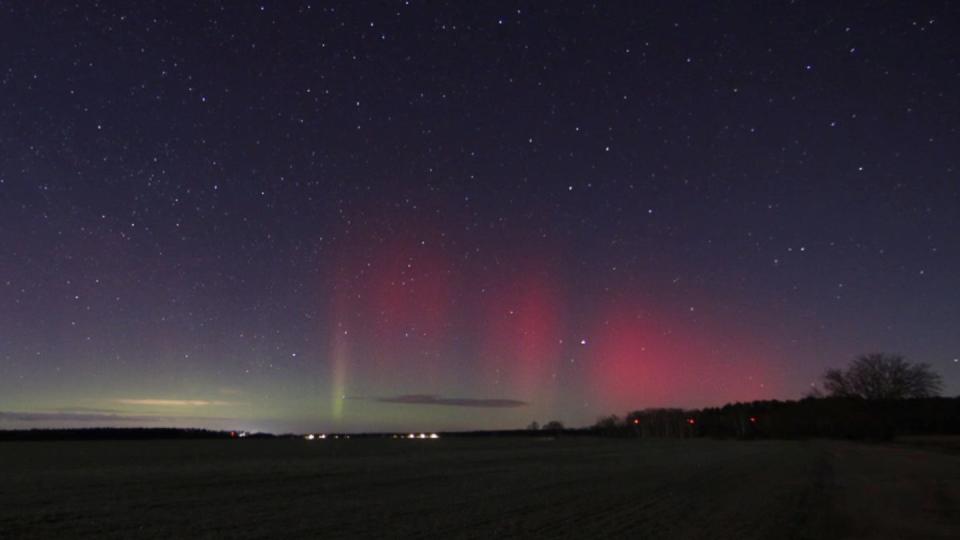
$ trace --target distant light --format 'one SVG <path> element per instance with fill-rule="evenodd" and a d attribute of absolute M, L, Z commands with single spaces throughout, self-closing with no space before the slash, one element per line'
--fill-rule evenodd
<path fill-rule="evenodd" d="M 407 437 L 408 439 L 412 439 L 416 438 L 416 435 L 411 433 Z"/>
<path fill-rule="evenodd" d="M 307 434 L 305 438 L 307 440 L 314 440 L 315 438 L 316 437 L 312 434 Z"/>
<path fill-rule="evenodd" d="M 325 434 L 321 434 L 317 437 L 320 439 L 326 439 L 326 435 Z"/>
<path fill-rule="evenodd" d="M 430 434 L 429 438 L 432 439 L 438 439 L 439 437 L 439 435 L 435 433 L 431 434 Z"/>
<path fill-rule="evenodd" d="M 695 423 L 695 419 L 691 418 L 689 418 L 686 420 L 689 425 L 694 425 Z"/>
<path fill-rule="evenodd" d="M 636 417 L 633 421 L 633 422 L 635 425 L 639 425 L 640 424 L 640 420 L 637 418 Z"/>
<path fill-rule="evenodd" d="M 420 435 L 419 433 L 419 438 L 422 439 L 428 438 L 427 437 L 427 435 L 423 433 L 421 433 Z"/>
<path fill-rule="evenodd" d="M 755 423 L 757 422 L 757 418 L 755 416 L 752 416 L 748 418 L 751 423 Z"/>
<path fill-rule="evenodd" d="M 585 345 L 587 344 L 587 340 L 584 338 L 585 339 L 581 339 L 580 342 L 581 345 Z"/>

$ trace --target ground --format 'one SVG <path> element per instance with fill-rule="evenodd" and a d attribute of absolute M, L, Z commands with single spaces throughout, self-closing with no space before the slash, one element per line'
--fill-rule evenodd
<path fill-rule="evenodd" d="M 513 438 L 417 440 L 273 440 L 0 442 L 0 538 L 172 538 L 195 537 L 356 538 L 360 537 L 449 538 L 537 537 L 542 538 L 956 538 L 960 527 L 960 456 L 909 442 L 886 445 L 817 441 L 623 440 L 561 437 L 554 439 Z"/>

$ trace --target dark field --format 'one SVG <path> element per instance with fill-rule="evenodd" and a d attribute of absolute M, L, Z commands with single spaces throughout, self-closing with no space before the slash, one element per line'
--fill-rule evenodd
<path fill-rule="evenodd" d="M 389 537 L 706 538 L 957 538 L 960 533 L 960 456 L 906 445 L 864 445 L 836 442 L 736 442 L 700 440 L 523 439 L 487 439 L 302 441 L 298 440 L 248 440 L 41 442 L 0 442 L 0 538 L 272 537 L 279 538 Z"/>

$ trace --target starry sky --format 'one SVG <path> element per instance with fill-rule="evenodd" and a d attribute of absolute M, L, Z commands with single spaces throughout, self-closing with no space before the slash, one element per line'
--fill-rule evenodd
<path fill-rule="evenodd" d="M 483 2 L 34 2 L 0 1 L 0 427 L 113 426 L 192 426 L 277 431 L 519 428 L 533 420 L 585 425 L 606 414 L 654 406 L 697 407 L 741 400 L 801 398 L 827 367 L 842 366 L 860 352 L 887 351 L 929 364 L 944 377 L 945 394 L 960 394 L 960 22 L 957 6 L 947 2 Z"/>

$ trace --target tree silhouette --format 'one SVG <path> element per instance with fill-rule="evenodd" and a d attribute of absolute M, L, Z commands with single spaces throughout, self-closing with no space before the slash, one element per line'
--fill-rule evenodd
<path fill-rule="evenodd" d="M 824 386 L 829 395 L 837 397 L 857 397 L 870 400 L 884 400 L 933 397 L 939 395 L 942 385 L 942 379 L 938 374 L 932 371 L 929 365 L 921 363 L 915 364 L 906 361 L 902 356 L 879 353 L 860 355 L 846 370 L 830 369 L 823 376 Z"/>
<path fill-rule="evenodd" d="M 610 415 L 610 416 L 599 418 L 593 427 L 594 430 L 604 434 L 615 434 L 621 431 L 624 425 L 620 418 L 616 415 Z"/>
<path fill-rule="evenodd" d="M 542 428 L 542 430 L 547 431 L 551 431 L 558 432 L 564 430 L 564 424 L 557 420 L 553 420 L 546 423 Z"/>

